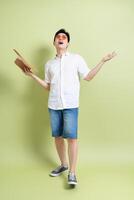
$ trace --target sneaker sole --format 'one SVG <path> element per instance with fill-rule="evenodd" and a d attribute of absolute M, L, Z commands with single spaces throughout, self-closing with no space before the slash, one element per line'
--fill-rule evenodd
<path fill-rule="evenodd" d="M 54 177 L 56 177 L 62 174 L 62 171 L 61 173 L 55 174 L 49 174 L 49 176 Z"/>
<path fill-rule="evenodd" d="M 52 177 L 56 177 L 60 175 L 66 171 L 67 170 L 69 169 L 67 169 L 61 172 L 56 174 L 50 173 L 49 175 Z"/>
<path fill-rule="evenodd" d="M 77 183 L 75 182 L 68 182 L 69 185 L 77 185 Z"/>

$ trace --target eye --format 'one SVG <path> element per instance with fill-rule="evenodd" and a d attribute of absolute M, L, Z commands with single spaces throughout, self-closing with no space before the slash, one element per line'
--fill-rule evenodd
<path fill-rule="evenodd" d="M 67 37 L 64 35 L 61 37 L 65 40 Z"/>
<path fill-rule="evenodd" d="M 61 36 L 59 35 L 58 34 L 57 39 L 60 39 Z"/>

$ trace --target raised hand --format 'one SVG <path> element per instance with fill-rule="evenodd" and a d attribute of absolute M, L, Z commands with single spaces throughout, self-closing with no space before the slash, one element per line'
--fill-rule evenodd
<path fill-rule="evenodd" d="M 17 57 L 15 61 L 14 61 L 17 66 L 27 75 L 31 76 L 33 74 L 31 66 L 29 65 L 21 55 L 16 49 L 13 49 L 13 51 L 17 54 L 18 58 Z"/>
<path fill-rule="evenodd" d="M 30 67 L 24 63 L 24 61 L 19 57 L 15 60 L 15 64 L 20 68 L 22 68 L 20 69 L 24 72 L 32 72 Z"/>
<path fill-rule="evenodd" d="M 113 51 L 113 52 L 108 54 L 102 58 L 102 62 L 105 62 L 110 60 L 116 56 L 117 55 L 115 51 Z"/>

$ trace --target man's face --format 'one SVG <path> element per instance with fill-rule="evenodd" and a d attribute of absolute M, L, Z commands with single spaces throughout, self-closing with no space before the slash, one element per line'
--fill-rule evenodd
<path fill-rule="evenodd" d="M 59 33 L 55 38 L 54 45 L 56 49 L 66 49 L 68 45 L 68 39 L 66 35 L 67 34 L 62 33 Z"/>

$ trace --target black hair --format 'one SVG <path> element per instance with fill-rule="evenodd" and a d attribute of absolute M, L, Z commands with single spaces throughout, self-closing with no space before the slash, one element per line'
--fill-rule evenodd
<path fill-rule="evenodd" d="M 57 31 L 54 36 L 54 42 L 56 37 L 59 33 L 63 33 L 67 36 L 68 40 L 69 43 L 70 39 L 70 35 L 65 29 L 61 29 Z"/>

